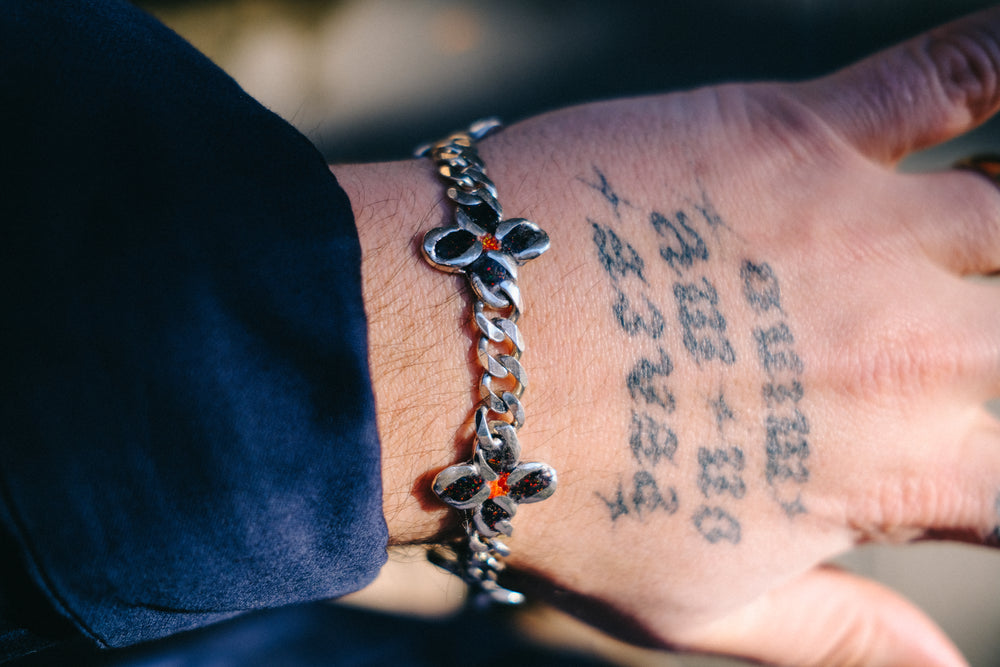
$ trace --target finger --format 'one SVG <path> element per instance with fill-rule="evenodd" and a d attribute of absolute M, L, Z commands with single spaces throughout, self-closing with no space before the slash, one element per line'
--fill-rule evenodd
<path fill-rule="evenodd" d="M 698 631 L 688 638 L 686 645 L 695 650 L 738 655 L 775 665 L 832 667 L 851 665 L 911 667 L 915 665 L 958 666 L 967 664 L 955 647 L 926 615 L 899 595 L 876 583 L 833 568 L 821 568 L 807 573 L 775 590 L 734 614 Z"/>
<path fill-rule="evenodd" d="M 941 298 L 933 303 L 937 310 L 936 318 L 945 322 L 944 338 L 935 349 L 925 352 L 937 358 L 938 367 L 944 373 L 952 372 L 953 396 L 958 400 L 965 400 L 967 404 L 976 404 L 1000 396 L 1000 284 L 993 281 L 968 281 L 942 276 Z M 977 429 L 981 421 L 976 420 Z"/>
<path fill-rule="evenodd" d="M 956 538 L 1000 547 L 1000 420 L 983 407 L 976 413 L 966 437 L 955 453 L 957 477 L 953 481 L 965 498 L 965 502 L 954 506 L 951 512 L 939 512 L 937 521 L 929 521 L 928 538 Z"/>
<path fill-rule="evenodd" d="M 845 336 L 835 333 L 827 351 L 839 358 L 857 359 L 851 364 L 852 380 L 868 401 L 887 405 L 889 394 L 901 400 L 899 404 L 914 412 L 901 414 L 898 425 L 903 430 L 897 439 L 901 448 L 915 436 L 925 439 L 939 431 L 940 439 L 933 445 L 947 447 L 942 453 L 953 451 L 954 444 L 969 426 L 970 408 L 1000 395 L 1000 284 L 991 280 L 966 280 L 927 264 L 908 266 L 880 267 L 891 281 L 879 293 L 881 298 L 869 304 L 859 304 L 858 316 L 864 320 L 864 333 Z M 915 420 L 936 420 L 927 427 L 921 426 L 915 434 Z M 873 414 L 884 422 L 887 414 L 876 410 Z M 905 445 L 907 451 L 915 451 L 911 442 Z M 891 285 L 905 286 L 897 291 Z"/>
<path fill-rule="evenodd" d="M 880 53 L 835 74 L 803 86 L 808 99 L 833 129 L 866 155 L 880 162 L 893 163 L 910 152 L 958 136 L 987 119 L 1000 105 L 1000 8 L 993 8 L 944 26 Z"/>
<path fill-rule="evenodd" d="M 966 281 L 958 287 L 967 299 L 965 304 L 958 323 L 960 327 L 953 338 L 953 345 L 961 346 L 957 352 L 966 372 L 968 396 L 980 402 L 1000 397 L 1000 280 Z"/>
<path fill-rule="evenodd" d="M 1000 271 L 1000 189 L 981 175 L 970 171 L 953 170 L 941 173 L 899 175 L 900 199 L 907 202 L 908 224 L 915 233 L 922 248 L 936 263 L 959 275 L 987 275 Z"/>
<path fill-rule="evenodd" d="M 901 427 L 898 437 L 899 447 L 886 447 L 884 452 L 870 460 L 866 474 L 857 476 L 857 484 L 846 492 L 851 498 L 844 513 L 855 531 L 855 541 L 901 542 L 923 538 L 955 539 L 976 543 L 995 544 L 999 524 L 998 503 L 1000 499 L 1000 422 L 983 408 L 965 409 L 965 417 L 957 416 L 958 408 L 952 411 L 936 409 L 933 416 L 908 428 Z"/>

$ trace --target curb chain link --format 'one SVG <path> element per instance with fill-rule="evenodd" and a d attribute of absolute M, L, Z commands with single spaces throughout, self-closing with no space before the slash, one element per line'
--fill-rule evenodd
<path fill-rule="evenodd" d="M 507 306 L 496 307 L 487 303 L 478 295 L 473 306 L 473 322 L 480 335 L 475 346 L 478 361 L 483 370 L 479 383 L 481 401 L 475 413 L 475 450 L 497 450 L 501 442 L 500 430 L 521 427 L 525 420 L 525 412 L 520 399 L 527 383 L 527 374 L 520 362 L 525 342 L 516 324 L 521 314 L 521 298 L 515 282 L 513 277 L 499 288 L 506 298 Z M 501 126 L 495 118 L 474 123 L 467 131 L 454 133 L 443 140 L 417 149 L 416 155 L 429 157 L 434 163 L 440 176 L 449 183 L 447 195 L 463 213 L 473 220 L 481 220 L 484 214 L 502 219 L 502 209 L 498 201 L 496 186 L 486 174 L 486 168 L 475 147 L 475 142 Z M 484 535 L 472 519 L 472 513 L 467 510 L 462 512 L 465 536 L 446 546 L 433 549 L 428 556 L 432 562 L 460 577 L 470 586 L 470 601 L 475 607 L 495 602 L 516 605 L 525 599 L 521 593 L 505 589 L 496 582 L 504 567 L 503 558 L 509 554 L 509 547 L 496 537 Z"/>

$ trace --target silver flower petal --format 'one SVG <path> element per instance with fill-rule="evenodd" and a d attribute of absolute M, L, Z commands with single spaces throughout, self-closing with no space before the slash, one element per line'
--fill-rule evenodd
<path fill-rule="evenodd" d="M 478 507 L 489 498 L 491 487 L 476 464 L 461 464 L 446 468 L 436 476 L 432 487 L 435 493 L 446 503 L 457 509 L 466 510 Z"/>
<path fill-rule="evenodd" d="M 459 272 L 482 256 L 482 244 L 477 236 L 470 231 L 456 226 L 434 228 L 427 233 L 423 240 L 422 249 L 425 259 L 436 268 L 450 272 Z"/>
<path fill-rule="evenodd" d="M 532 503 L 542 501 L 549 497 L 556 491 L 557 479 L 556 471 L 547 464 L 538 462 L 521 463 L 510 474 L 507 480 L 508 496 L 518 503 Z"/>
<path fill-rule="evenodd" d="M 516 513 L 516 503 L 507 496 L 497 496 L 483 502 L 474 512 L 473 521 L 478 531 L 485 537 L 493 537 L 499 534 L 510 536 L 512 532 L 512 526 L 510 520 Z"/>
<path fill-rule="evenodd" d="M 520 217 L 502 221 L 498 227 L 495 236 L 501 241 L 502 251 L 512 257 L 516 262 L 521 263 L 541 255 L 550 248 L 550 241 L 547 233 L 536 224 Z"/>
<path fill-rule="evenodd" d="M 465 210 L 461 208 L 457 208 L 455 212 L 455 219 L 458 227 L 469 232 L 478 238 L 482 237 L 488 233 L 488 230 L 477 224 L 473 220 Z"/>

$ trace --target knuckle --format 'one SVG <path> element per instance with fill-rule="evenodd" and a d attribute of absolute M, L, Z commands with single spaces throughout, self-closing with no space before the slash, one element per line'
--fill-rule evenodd
<path fill-rule="evenodd" d="M 898 472 L 883 477 L 872 483 L 868 491 L 851 510 L 853 528 L 861 541 L 872 541 L 881 543 L 900 544 L 921 537 L 929 527 L 953 525 L 967 513 L 968 495 L 956 484 L 944 480 L 942 476 L 931 476 L 915 473 Z"/>
<path fill-rule="evenodd" d="M 839 168 L 851 154 L 843 143 L 836 140 L 836 135 L 815 108 L 807 102 L 803 86 L 794 84 L 757 84 L 753 86 L 738 88 L 739 102 L 730 106 L 739 108 L 739 113 L 731 113 L 728 117 L 740 116 L 743 122 L 732 123 L 730 129 L 736 128 L 740 134 L 729 138 L 746 149 L 761 148 L 766 160 L 757 160 L 754 165 L 765 164 L 782 171 L 781 178 L 796 178 L 803 164 L 822 166 L 831 172 Z"/>
<path fill-rule="evenodd" d="M 983 119 L 995 110 L 1000 100 L 1000 44 L 996 36 L 983 29 L 967 29 L 962 31 L 949 31 L 930 35 L 919 51 L 918 57 L 930 70 L 931 78 L 944 102 L 949 108 L 969 111 L 974 118 Z"/>
<path fill-rule="evenodd" d="M 861 340 L 861 348 L 856 348 L 854 369 L 857 392 L 865 401 L 896 400 L 910 398 L 915 399 L 936 394 L 938 390 L 951 385 L 960 374 L 965 355 L 952 352 L 944 336 L 939 332 L 927 329 L 912 322 L 896 322 L 888 324 L 877 325 L 870 330 L 879 331 L 875 340 Z"/>
<path fill-rule="evenodd" d="M 870 358 L 864 377 L 870 387 L 880 394 L 891 388 L 905 395 L 921 396 L 932 388 L 945 384 L 948 378 L 953 374 L 952 361 L 934 350 L 911 344 L 905 343 L 898 346 L 890 344 L 881 348 Z"/>
<path fill-rule="evenodd" d="M 817 382 L 839 387 L 838 391 L 857 405 L 880 409 L 918 411 L 930 401 L 950 400 L 956 391 L 963 391 L 993 369 L 1000 368 L 1000 346 L 993 337 L 964 327 L 965 314 L 943 319 L 933 308 L 940 302 L 931 298 L 929 289 L 923 296 L 909 296 L 891 293 L 843 319 L 824 333 L 820 352 L 811 356 L 809 367 Z"/>

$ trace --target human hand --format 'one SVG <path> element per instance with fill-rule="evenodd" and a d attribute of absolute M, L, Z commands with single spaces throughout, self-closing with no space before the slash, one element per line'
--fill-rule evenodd
<path fill-rule="evenodd" d="M 511 563 L 531 576 L 538 592 L 595 622 L 647 643 L 740 655 L 781 664 L 962 664 L 954 649 L 922 614 L 890 591 L 819 564 L 860 542 L 950 537 L 989 543 L 1000 535 L 1000 429 L 982 403 L 1000 393 L 1000 297 L 996 286 L 964 279 L 1000 270 L 1000 195 L 985 179 L 966 172 L 899 175 L 893 165 L 912 151 L 960 134 L 995 112 L 1000 100 L 1000 11 L 990 11 L 915 40 L 826 79 L 800 84 L 732 85 L 664 96 L 589 105 L 533 118 L 483 142 L 481 151 L 508 214 L 531 218 L 549 232 L 553 250 L 524 268 L 528 421 L 520 433 L 525 459 L 547 461 L 560 471 L 560 489 L 551 499 L 518 512 Z M 427 480 L 443 466 L 469 456 L 468 438 L 455 439 L 475 401 L 460 285 L 418 265 L 413 240 L 448 215 L 428 164 L 401 163 L 335 169 L 355 201 L 363 246 L 373 372 L 383 442 L 387 519 L 397 541 L 427 538 L 447 520 L 426 494 Z"/>

